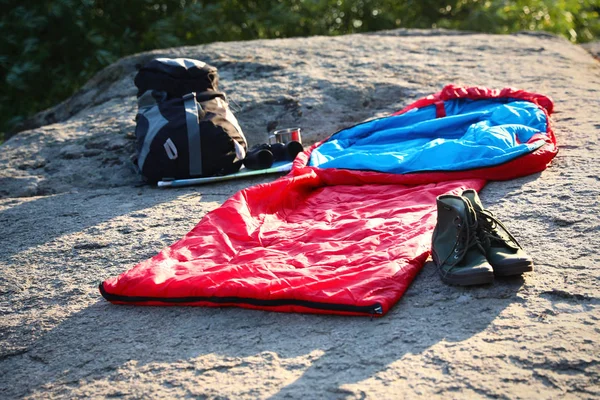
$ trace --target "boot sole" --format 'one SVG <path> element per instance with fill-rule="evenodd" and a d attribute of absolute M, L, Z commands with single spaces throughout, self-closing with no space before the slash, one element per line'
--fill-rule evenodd
<path fill-rule="evenodd" d="M 480 285 L 492 283 L 494 279 L 494 273 L 490 271 L 477 274 L 473 274 L 469 276 L 453 276 L 451 275 L 441 276 L 442 281 L 447 284 L 463 286 Z"/>
<path fill-rule="evenodd" d="M 506 276 L 520 275 L 520 274 L 533 271 L 534 267 L 532 262 L 527 263 L 523 263 L 510 265 L 501 266 L 503 267 L 492 266 L 494 270 L 494 274 L 499 277 Z"/>

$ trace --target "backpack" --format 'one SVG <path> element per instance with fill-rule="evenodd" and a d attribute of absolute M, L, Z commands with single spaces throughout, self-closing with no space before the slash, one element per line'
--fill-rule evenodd
<path fill-rule="evenodd" d="M 216 68 L 197 60 L 181 58 L 174 59 L 164 58 L 156 58 L 140 68 L 133 81 L 138 89 L 138 112 L 136 116 L 137 163 L 140 173 L 150 181 L 155 182 L 162 179 L 180 179 L 224 175 L 236 172 L 240 169 L 247 149 L 247 143 L 243 133 L 235 117 L 229 108 L 225 94 L 218 91 L 218 76 Z"/>

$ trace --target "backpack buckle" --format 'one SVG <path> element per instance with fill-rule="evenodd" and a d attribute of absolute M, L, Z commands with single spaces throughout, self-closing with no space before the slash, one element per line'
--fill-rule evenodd
<path fill-rule="evenodd" d="M 163 145 L 167 155 L 170 160 L 174 160 L 178 158 L 178 153 L 177 148 L 171 139 L 172 138 L 168 138 Z"/>
<path fill-rule="evenodd" d="M 195 99 L 196 98 L 196 94 L 195 92 L 191 92 L 191 93 L 186 94 L 181 98 L 184 100 L 193 99 L 191 98 Z"/>

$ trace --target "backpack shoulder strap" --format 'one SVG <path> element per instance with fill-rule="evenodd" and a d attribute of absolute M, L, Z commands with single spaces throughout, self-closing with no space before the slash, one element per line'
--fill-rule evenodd
<path fill-rule="evenodd" d="M 202 175 L 202 164 L 201 145 L 199 124 L 198 105 L 196 101 L 196 94 L 194 91 L 183 96 L 186 118 L 188 144 L 189 158 L 189 174 L 192 176 L 198 176 Z"/>

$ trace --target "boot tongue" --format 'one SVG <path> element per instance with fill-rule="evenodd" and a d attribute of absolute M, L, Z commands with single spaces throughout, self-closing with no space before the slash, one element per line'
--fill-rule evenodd
<path fill-rule="evenodd" d="M 466 202 L 465 212 L 470 226 L 474 229 L 476 229 L 478 223 L 476 209 L 474 204 L 469 201 Z"/>
<path fill-rule="evenodd" d="M 461 198 L 464 205 L 464 217 L 463 226 L 460 227 L 459 235 L 459 239 L 461 242 L 462 251 L 459 251 L 459 254 L 454 265 L 461 261 L 469 252 L 474 251 L 484 254 L 486 253 L 480 242 L 477 234 L 478 230 L 478 223 L 477 214 L 472 204 L 466 196 L 462 196 Z"/>
<path fill-rule="evenodd" d="M 476 212 L 480 212 L 484 210 L 483 204 L 482 203 L 478 196 L 477 192 L 471 189 L 463 191 L 462 196 L 468 199 Z"/>

